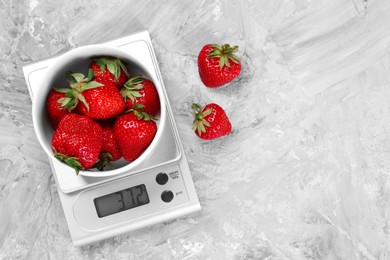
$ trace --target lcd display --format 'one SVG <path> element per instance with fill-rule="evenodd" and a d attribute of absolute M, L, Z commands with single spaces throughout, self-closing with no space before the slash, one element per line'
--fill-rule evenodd
<path fill-rule="evenodd" d="M 149 203 L 149 199 L 147 191 L 145 185 L 141 183 L 141 185 L 136 186 L 96 198 L 94 200 L 95 207 L 99 218 L 105 217 L 114 214 L 127 210 L 141 206 Z"/>

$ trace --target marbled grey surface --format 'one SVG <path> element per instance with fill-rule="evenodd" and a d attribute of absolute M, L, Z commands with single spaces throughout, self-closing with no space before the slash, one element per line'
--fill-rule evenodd
<path fill-rule="evenodd" d="M 390 2 L 386 0 L 345 0 L 177 1 L 51 1 L 36 0 L 9 1 L 1 0 L 0 8 L 0 259 L 390 259 Z M 22 65 L 58 54 L 82 45 L 107 41 L 147 28 L 150 33 L 190 165 L 194 181 L 203 209 L 199 215 L 159 224 L 82 248 L 76 248 L 72 245 L 48 161 L 34 134 L 31 116 L 31 103 L 22 72 Z M 197 73 L 196 57 L 202 46 L 208 43 L 229 43 L 240 45 L 239 54 L 242 58 L 243 70 L 240 79 L 220 89 L 208 89 L 203 86 Z M 192 101 L 203 102 L 216 102 L 226 109 L 234 128 L 230 136 L 212 141 L 201 141 L 191 131 L 192 118 L 188 111 Z"/>

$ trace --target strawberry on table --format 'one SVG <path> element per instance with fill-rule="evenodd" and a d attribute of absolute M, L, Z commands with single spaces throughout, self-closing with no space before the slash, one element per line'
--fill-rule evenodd
<path fill-rule="evenodd" d="M 66 98 L 62 103 L 63 107 L 71 110 L 75 108 L 80 113 L 95 119 L 107 119 L 121 114 L 125 108 L 125 103 L 118 89 L 111 83 L 107 83 L 104 85 L 95 81 L 91 81 L 93 74 L 90 69 L 87 79 L 82 73 L 72 73 L 67 76 L 71 88 L 63 88 L 56 90 L 66 94 Z"/>
<path fill-rule="evenodd" d="M 137 76 L 130 79 L 125 83 L 120 92 L 125 101 L 127 109 L 131 109 L 135 104 L 140 104 L 144 105 L 144 111 L 152 116 L 156 116 L 160 110 L 160 102 L 157 90 L 152 81 L 148 80 L 141 76 Z"/>
<path fill-rule="evenodd" d="M 93 71 L 94 76 L 93 78 L 94 80 L 103 84 L 111 83 L 120 88 L 128 80 L 129 74 L 126 67 L 119 58 L 115 58 L 102 57 L 92 60 L 88 67 Z"/>
<path fill-rule="evenodd" d="M 56 158 L 73 168 L 74 168 L 77 174 L 81 170 L 88 169 L 94 166 L 99 157 L 103 141 L 103 132 L 99 124 L 94 121 L 90 118 L 86 116 L 71 113 L 63 117 L 54 134 L 52 140 L 52 147 Z"/>
<path fill-rule="evenodd" d="M 193 103 L 192 108 L 195 112 L 192 113 L 194 117 L 193 128 L 197 136 L 201 138 L 207 140 L 211 140 L 223 136 L 227 135 L 231 132 L 232 128 L 231 124 L 224 110 L 218 105 L 214 103 L 207 104 L 206 106 L 202 107 L 195 103 Z"/>
<path fill-rule="evenodd" d="M 122 156 L 119 146 L 116 141 L 113 129 L 113 126 L 107 123 L 100 123 L 101 128 L 102 126 L 103 134 L 103 143 L 100 154 L 99 159 L 99 160 L 95 165 L 96 169 L 102 170 L 107 166 L 111 166 L 110 162 L 113 161 L 119 160 Z"/>
<path fill-rule="evenodd" d="M 70 110 L 67 109 L 63 107 L 62 106 L 61 104 L 67 96 L 63 93 L 59 92 L 55 89 L 52 89 L 49 94 L 46 103 L 46 107 L 49 118 L 50 121 L 53 128 L 54 129 L 56 129 L 61 119 L 66 115 L 70 113 Z"/>
<path fill-rule="evenodd" d="M 153 117 L 149 115 L 142 111 L 143 110 L 142 105 L 135 105 L 131 112 L 120 116 L 116 121 L 114 127 L 114 134 L 117 142 L 123 155 L 124 159 L 130 162 L 135 160 L 145 151 L 152 141 L 157 131 L 157 126 L 155 122 Z"/>
<path fill-rule="evenodd" d="M 212 88 L 219 87 L 231 81 L 239 75 L 241 70 L 241 66 L 239 58 L 235 54 L 238 50 L 238 46 L 231 47 L 228 43 L 221 46 L 214 44 L 206 44 L 201 50 L 198 56 L 198 68 L 201 80 L 208 87 Z"/>

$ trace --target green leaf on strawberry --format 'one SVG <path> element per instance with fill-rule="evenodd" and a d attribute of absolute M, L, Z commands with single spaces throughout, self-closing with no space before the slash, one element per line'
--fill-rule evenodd
<path fill-rule="evenodd" d="M 69 90 L 69 88 L 55 88 L 56 91 L 62 93 L 66 94 Z"/>
<path fill-rule="evenodd" d="M 125 73 L 125 74 L 128 78 L 130 75 L 127 68 L 123 62 L 119 59 L 117 59 L 118 61 L 118 63 L 120 67 Z"/>
<path fill-rule="evenodd" d="M 191 113 L 195 118 L 192 129 L 195 131 L 197 131 L 199 135 L 206 132 L 206 127 L 210 127 L 210 125 L 209 123 L 205 118 L 212 113 L 212 108 L 209 108 L 205 110 L 198 105 L 199 104 L 193 103 L 191 107 L 191 108 L 196 111 Z"/>
<path fill-rule="evenodd" d="M 69 166 L 75 169 L 77 176 L 79 173 L 79 171 L 84 169 L 79 161 L 77 157 L 70 157 L 58 152 L 55 152 L 54 156 L 59 160 L 62 162 L 63 162 Z"/>
<path fill-rule="evenodd" d="M 142 96 L 139 91 L 139 90 L 143 89 L 143 85 L 142 84 L 145 80 L 146 79 L 141 76 L 137 76 L 128 80 L 124 85 L 124 86 L 121 91 L 121 94 L 124 99 L 125 103 L 126 101 L 126 99 L 129 98 L 134 102 L 135 98 L 139 97 L 143 97 Z"/>
<path fill-rule="evenodd" d="M 78 101 L 79 99 L 86 107 L 89 112 L 89 105 L 84 96 L 80 93 L 76 96 Z"/>
<path fill-rule="evenodd" d="M 58 100 L 62 107 L 69 110 L 73 110 L 77 105 L 79 101 L 83 102 L 89 111 L 89 106 L 82 93 L 84 91 L 95 88 L 105 86 L 102 84 L 91 80 L 93 77 L 93 71 L 89 70 L 87 79 L 82 73 L 76 73 L 68 72 L 67 77 L 68 82 L 71 88 L 60 88 L 55 90 L 61 93 L 65 93 L 66 97 Z"/>
<path fill-rule="evenodd" d="M 106 69 L 107 68 L 110 73 L 113 74 L 115 79 L 117 80 L 120 78 L 121 70 L 122 69 L 128 78 L 129 76 L 129 74 L 127 68 L 122 62 L 122 61 L 116 58 L 115 59 L 105 58 L 97 58 L 99 59 L 95 59 L 96 63 L 100 68 L 100 71 L 104 72 Z"/>
<path fill-rule="evenodd" d="M 77 83 L 79 83 L 85 79 L 85 76 L 81 73 L 73 73 L 69 75 L 74 78 Z"/>
<path fill-rule="evenodd" d="M 116 80 L 118 80 L 120 75 L 120 67 L 117 59 L 113 60 L 107 60 L 107 68 L 114 76 Z"/>
<path fill-rule="evenodd" d="M 88 73 L 87 80 L 89 82 L 93 79 L 94 75 L 94 73 L 92 69 L 88 69 Z"/>
<path fill-rule="evenodd" d="M 81 88 L 82 92 L 83 91 L 99 87 L 104 86 L 103 84 L 93 81 L 89 81 L 88 83 L 84 84 Z"/>
<path fill-rule="evenodd" d="M 135 116 L 136 116 L 138 120 L 142 120 L 142 119 L 146 121 L 157 121 L 157 118 L 145 112 L 144 111 L 144 105 L 140 104 L 135 104 L 132 109 L 126 112 L 133 112 Z"/>
<path fill-rule="evenodd" d="M 225 44 L 221 46 L 220 46 L 216 44 L 212 44 L 211 46 L 213 50 L 208 56 L 208 57 L 213 58 L 220 58 L 219 66 L 221 70 L 224 66 L 230 67 L 230 63 L 229 60 L 230 60 L 238 64 L 240 63 L 239 59 L 234 53 L 238 51 L 238 46 L 234 46 L 232 47 L 231 48 L 229 44 Z"/>
<path fill-rule="evenodd" d="M 77 106 L 78 101 L 76 101 L 77 99 L 70 98 L 66 98 L 66 99 L 61 100 L 61 106 L 65 109 L 67 109 L 71 111 L 72 110 Z"/>

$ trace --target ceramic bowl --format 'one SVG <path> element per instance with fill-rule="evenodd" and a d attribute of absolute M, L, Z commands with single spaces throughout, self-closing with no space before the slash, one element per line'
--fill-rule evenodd
<path fill-rule="evenodd" d="M 155 151 L 160 138 L 162 137 L 162 130 L 166 121 L 166 107 L 162 87 L 155 75 L 144 66 L 142 59 L 136 58 L 125 52 L 118 49 L 101 45 L 91 45 L 77 48 L 67 52 L 55 59 L 48 69 L 44 78 L 42 78 L 41 84 L 33 99 L 33 109 L 32 113 L 35 132 L 42 147 L 49 157 L 60 162 L 55 157 L 51 145 L 51 141 L 54 131 L 49 121 L 46 109 L 46 100 L 49 93 L 52 88 L 67 87 L 66 72 L 70 71 L 75 72 L 81 72 L 87 75 L 89 63 L 91 59 L 104 56 L 117 57 L 126 65 L 131 76 L 142 75 L 153 81 L 157 89 L 160 100 L 160 111 L 157 122 L 158 130 L 152 142 L 146 150 L 134 162 L 128 162 L 123 159 L 113 162 L 114 169 L 110 170 L 99 171 L 94 169 L 80 171 L 78 175 L 93 177 L 104 177 L 127 173 L 146 160 Z M 61 165 L 69 170 L 70 174 L 75 173 L 75 170 L 60 161 Z"/>

